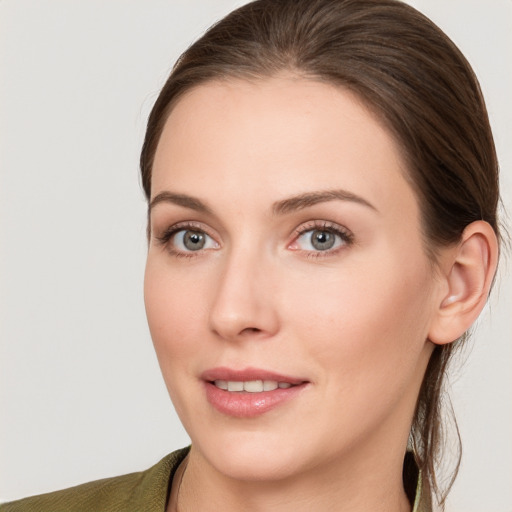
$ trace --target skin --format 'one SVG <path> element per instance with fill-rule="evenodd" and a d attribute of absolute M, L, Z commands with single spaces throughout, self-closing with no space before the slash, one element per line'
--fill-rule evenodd
<path fill-rule="evenodd" d="M 418 200 L 405 178 L 405 166 L 392 135 L 351 93 L 329 85 L 289 75 L 254 81 L 232 80 L 198 86 L 179 100 L 168 119 L 156 152 L 153 170 L 152 200 L 166 191 L 199 199 L 208 211 L 162 199 L 151 207 L 149 248 L 145 279 L 145 300 L 149 325 L 164 379 L 176 409 L 191 438 L 192 446 L 180 491 L 180 510 L 322 511 L 410 511 L 401 483 L 402 464 L 415 403 L 433 345 L 427 338 L 437 319 L 440 300 L 450 292 L 428 259 L 421 234 Z M 292 400 L 256 418 L 233 418 L 220 413 L 207 402 L 201 372 L 219 365 L 237 369 L 256 367 L 308 380 L 306 388 Z M 168 228 L 188 222 L 208 235 L 206 248 L 192 252 L 179 243 L 180 235 L 161 241 Z M 363 200 L 332 198 L 276 213 L 275 203 L 306 193 L 343 190 Z M 310 245 L 311 229 L 325 227 L 351 233 L 348 241 L 338 237 L 334 248 L 323 252 Z"/>

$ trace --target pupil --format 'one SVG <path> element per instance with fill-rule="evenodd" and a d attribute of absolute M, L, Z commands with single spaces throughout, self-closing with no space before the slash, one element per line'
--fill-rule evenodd
<path fill-rule="evenodd" d="M 312 238 L 311 242 L 314 248 L 318 250 L 327 250 L 333 247 L 335 242 L 335 238 L 333 234 L 327 231 L 315 230 L 312 234 Z"/>
<path fill-rule="evenodd" d="M 205 243 L 205 239 L 204 234 L 198 232 L 190 231 L 186 231 L 184 237 L 183 242 L 186 248 L 193 251 L 199 250 L 204 247 Z"/>

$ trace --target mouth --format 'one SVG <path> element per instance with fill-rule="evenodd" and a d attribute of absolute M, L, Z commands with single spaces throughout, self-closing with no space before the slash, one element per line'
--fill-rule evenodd
<path fill-rule="evenodd" d="M 219 412 L 225 415 L 240 418 L 253 418 L 285 404 L 300 394 L 308 385 L 309 381 L 303 379 L 282 375 L 267 371 L 249 368 L 241 371 L 224 368 L 216 368 L 203 373 L 201 377 L 205 384 L 207 401 Z"/>
<path fill-rule="evenodd" d="M 277 390 L 275 389 L 287 389 L 296 385 L 289 382 L 270 380 L 258 380 L 238 381 L 216 380 L 211 383 L 221 390 L 232 392 L 237 392 L 258 393 Z"/>

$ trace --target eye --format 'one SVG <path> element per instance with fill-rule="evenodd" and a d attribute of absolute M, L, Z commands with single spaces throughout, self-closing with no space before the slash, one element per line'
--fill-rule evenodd
<path fill-rule="evenodd" d="M 298 237 L 296 242 L 300 249 L 308 251 L 325 251 L 339 247 L 342 243 L 340 236 L 330 231 L 315 229 L 313 230 L 308 230 Z"/>
<path fill-rule="evenodd" d="M 322 225 L 306 226 L 298 229 L 296 238 L 289 248 L 293 250 L 300 250 L 314 253 L 325 252 L 331 252 L 337 249 L 350 244 L 353 238 L 351 233 L 344 229 L 335 225 L 330 225 L 323 223 Z"/>
<path fill-rule="evenodd" d="M 202 226 L 195 223 L 187 222 L 181 222 L 170 226 L 159 235 L 155 233 L 155 238 L 157 243 L 165 248 L 172 255 L 178 257 L 189 257 L 200 254 L 204 251 L 211 249 L 217 249 L 219 246 L 218 242 L 210 235 L 206 231 Z"/>
<path fill-rule="evenodd" d="M 208 235 L 204 231 L 187 229 L 180 229 L 182 230 L 175 231 L 170 238 L 170 242 L 174 250 L 181 252 L 189 252 L 200 251 L 200 250 L 216 248 L 219 245 Z"/>

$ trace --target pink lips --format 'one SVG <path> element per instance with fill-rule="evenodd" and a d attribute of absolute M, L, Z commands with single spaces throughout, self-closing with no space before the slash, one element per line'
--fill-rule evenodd
<path fill-rule="evenodd" d="M 303 379 L 282 375 L 264 370 L 253 368 L 248 368 L 240 371 L 227 368 L 214 368 L 204 372 L 201 376 L 205 384 L 207 401 L 220 412 L 227 415 L 240 418 L 251 418 L 262 414 L 283 404 L 298 395 L 309 383 Z M 221 389 L 213 383 L 217 380 L 236 382 L 243 382 L 260 380 L 265 381 L 274 381 L 293 385 L 287 388 L 278 388 L 271 391 L 251 392 L 239 391 L 229 391 Z"/>

